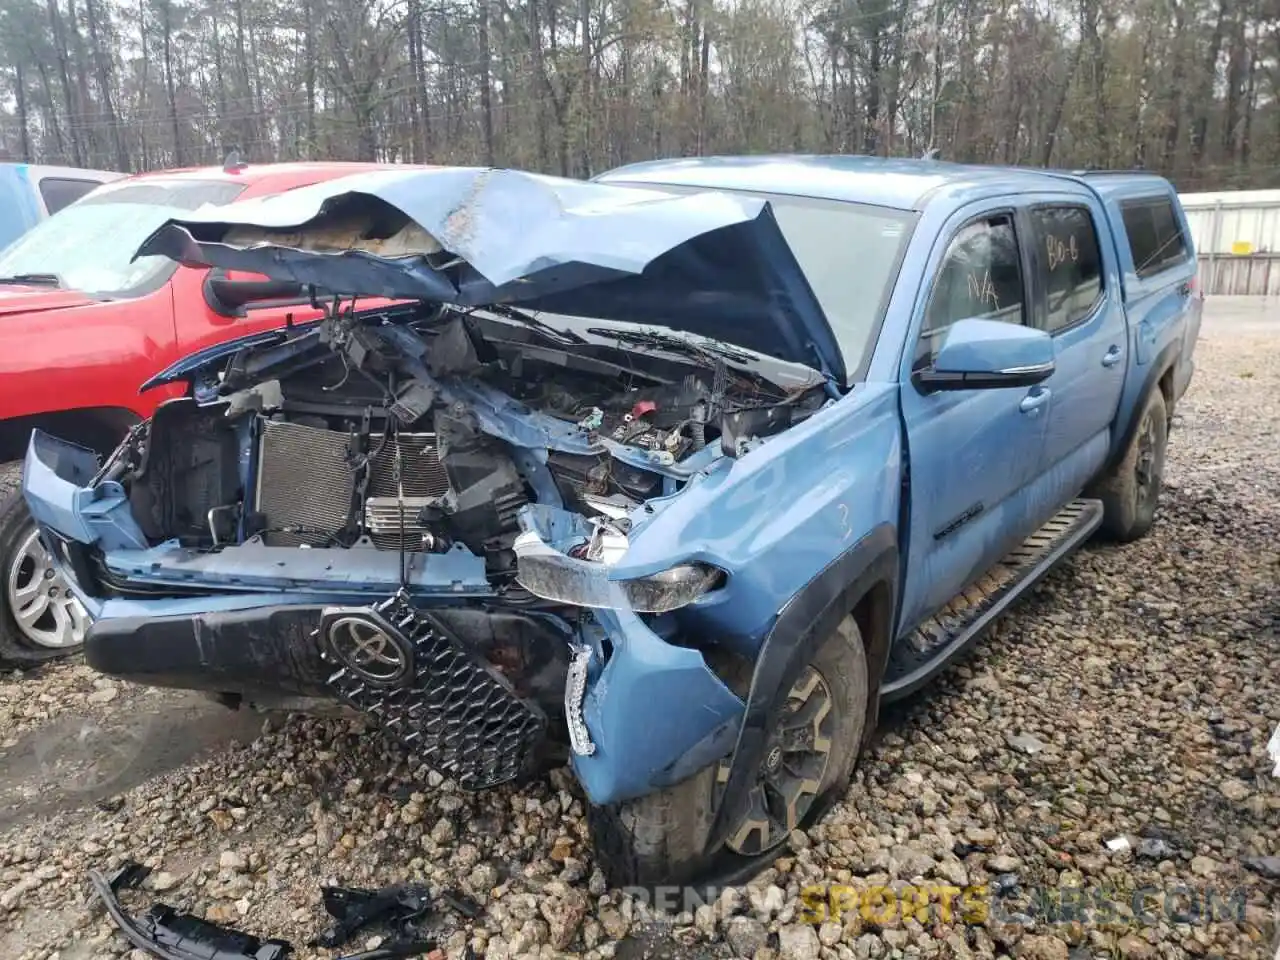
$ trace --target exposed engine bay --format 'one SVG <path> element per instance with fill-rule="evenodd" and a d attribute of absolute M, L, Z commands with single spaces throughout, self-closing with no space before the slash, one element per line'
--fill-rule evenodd
<path fill-rule="evenodd" d="M 482 313 L 421 305 L 362 315 L 335 306 L 326 320 L 253 343 L 194 372 L 191 398 L 167 403 L 106 462 L 99 479 L 120 483 L 149 547 L 177 542 L 188 562 L 238 548 L 283 548 L 318 555 L 388 553 L 399 556 L 400 586 L 411 589 L 414 557 L 444 555 L 482 557 L 484 577 L 495 594 L 554 601 L 577 597 L 518 576 L 518 541 L 536 519 L 541 536 L 574 562 L 606 565 L 625 551 L 634 513 L 655 497 L 670 496 L 718 459 L 738 456 L 818 409 L 827 399 L 819 378 L 771 377 L 751 355 L 713 349 L 693 338 L 629 328 L 590 328 L 582 333 L 553 330 L 529 315 L 495 309 Z"/>

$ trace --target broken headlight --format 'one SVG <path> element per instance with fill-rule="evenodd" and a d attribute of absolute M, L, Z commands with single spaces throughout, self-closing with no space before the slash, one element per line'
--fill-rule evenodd
<path fill-rule="evenodd" d="M 690 563 L 675 566 L 646 577 L 617 582 L 630 601 L 632 608 L 641 612 L 665 612 L 686 606 L 719 584 L 723 577 L 723 572 L 712 566 L 700 563 Z"/>
<path fill-rule="evenodd" d="M 645 577 L 626 580 L 609 580 L 609 565 L 597 561 L 567 555 L 551 547 L 535 532 L 527 531 L 515 539 L 514 548 L 517 558 L 517 580 L 522 587 L 540 598 L 583 607 L 629 609 L 643 613 L 663 613 L 686 606 L 720 583 L 724 576 L 723 570 L 701 563 L 681 564 Z"/>

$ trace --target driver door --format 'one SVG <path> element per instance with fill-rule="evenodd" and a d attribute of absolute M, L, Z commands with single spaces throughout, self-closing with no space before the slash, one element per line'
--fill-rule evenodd
<path fill-rule="evenodd" d="M 945 333 L 955 321 L 973 318 L 1029 325 L 1028 252 L 1011 207 L 956 218 L 934 250 L 927 273 L 931 278 L 912 325 L 919 337 L 904 359 L 902 405 L 909 460 L 910 518 L 910 554 L 899 621 L 905 634 L 953 598 L 1039 524 L 1028 492 L 1038 474 L 1046 433 L 1048 392 L 1041 386 L 966 389 L 928 392 L 909 375 L 929 367 Z"/>

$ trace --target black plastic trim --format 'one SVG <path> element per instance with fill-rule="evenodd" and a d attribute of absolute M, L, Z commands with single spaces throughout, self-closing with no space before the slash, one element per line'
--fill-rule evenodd
<path fill-rule="evenodd" d="M 115 894 L 116 886 L 99 872 L 94 869 L 87 875 L 93 891 L 101 902 L 110 918 L 127 940 L 137 948 L 162 960 L 231 960 L 234 956 L 248 960 L 284 960 L 293 948 L 286 940 L 263 940 L 184 915 L 178 915 L 169 908 L 159 908 L 176 921 L 182 921 L 188 925 L 196 924 L 201 929 L 213 934 L 230 936 L 242 941 L 245 949 L 232 952 L 211 941 L 207 943 L 189 936 L 183 937 L 184 942 L 190 942 L 200 948 L 198 952 L 160 943 L 154 936 L 150 936 L 136 920 L 126 914 Z"/>
<path fill-rule="evenodd" d="M 321 660 L 320 648 L 310 637 L 319 624 L 324 606 L 283 605 L 239 611 L 211 612 L 196 616 L 136 617 L 101 619 L 91 626 L 85 640 L 85 662 L 98 672 L 147 685 L 252 695 L 266 693 L 333 697 L 324 682 L 332 671 Z"/>
<path fill-rule="evenodd" d="M 935 392 L 978 389 L 998 389 L 1035 386 L 1047 380 L 1054 372 L 1053 368 L 1047 367 L 1013 373 L 984 373 L 942 372 L 931 369 L 917 370 L 912 375 L 912 382 L 921 394 L 927 395 Z"/>
<path fill-rule="evenodd" d="M 1141 417 L 1153 390 L 1158 390 L 1160 381 L 1176 363 L 1181 351 L 1181 340 L 1175 340 L 1164 347 L 1150 366 L 1139 397 L 1133 405 L 1119 443 L 1114 446 L 1106 464 L 1097 476 L 1105 476 L 1122 460 L 1141 422 Z"/>
<path fill-rule="evenodd" d="M 309 305 L 312 299 L 306 288 L 296 282 L 275 280 L 251 281 L 231 281 L 222 267 L 208 270 L 202 283 L 203 298 L 210 309 L 218 315 L 230 318 L 244 318 L 250 309 L 272 308 Z"/>
<path fill-rule="evenodd" d="M 734 823 L 740 819 L 749 796 L 750 779 L 760 762 L 767 737 L 770 717 L 780 700 L 818 648 L 877 583 L 888 583 L 895 594 L 887 609 L 895 610 L 898 569 L 898 533 L 890 523 L 882 523 L 837 557 L 787 603 L 763 643 L 755 667 L 740 730 L 732 758 L 728 780 L 708 836 L 707 850 L 716 850 L 725 843 Z M 875 664 L 869 663 L 872 700 L 881 678 Z"/>
<path fill-rule="evenodd" d="M 110 618 L 93 623 L 85 639 L 85 660 L 95 671 L 146 685 L 234 694 L 253 701 L 297 695 L 335 700 L 329 681 L 334 669 L 323 661 L 321 645 L 312 635 L 320 626 L 324 609 L 332 604 L 283 604 L 237 611 L 212 611 L 197 615 Z M 460 605 L 426 608 L 422 611 L 454 636 L 464 648 L 487 662 L 505 664 L 503 673 L 520 698 L 531 700 L 551 714 L 562 704 L 567 662 L 566 626 L 559 618 L 535 611 L 504 607 Z"/>

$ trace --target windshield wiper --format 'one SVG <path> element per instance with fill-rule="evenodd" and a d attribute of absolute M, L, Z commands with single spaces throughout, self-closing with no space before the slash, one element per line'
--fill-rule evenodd
<path fill-rule="evenodd" d="M 63 285 L 60 278 L 55 274 L 49 273 L 24 273 L 4 276 L 0 276 L 0 284 L 19 285 L 48 286 L 59 288 Z"/>
<path fill-rule="evenodd" d="M 642 347 L 646 346 L 670 350 L 703 359 L 710 355 L 741 364 L 751 364 L 757 358 L 715 341 L 686 339 L 681 336 L 648 329 L 633 330 L 593 327 L 587 329 L 587 333 L 618 342 Z"/>
<path fill-rule="evenodd" d="M 560 330 L 541 321 L 531 314 L 504 304 L 491 304 L 477 309 L 483 312 L 488 312 L 528 327 L 560 345 L 580 345 L 586 342 L 571 330 Z"/>

